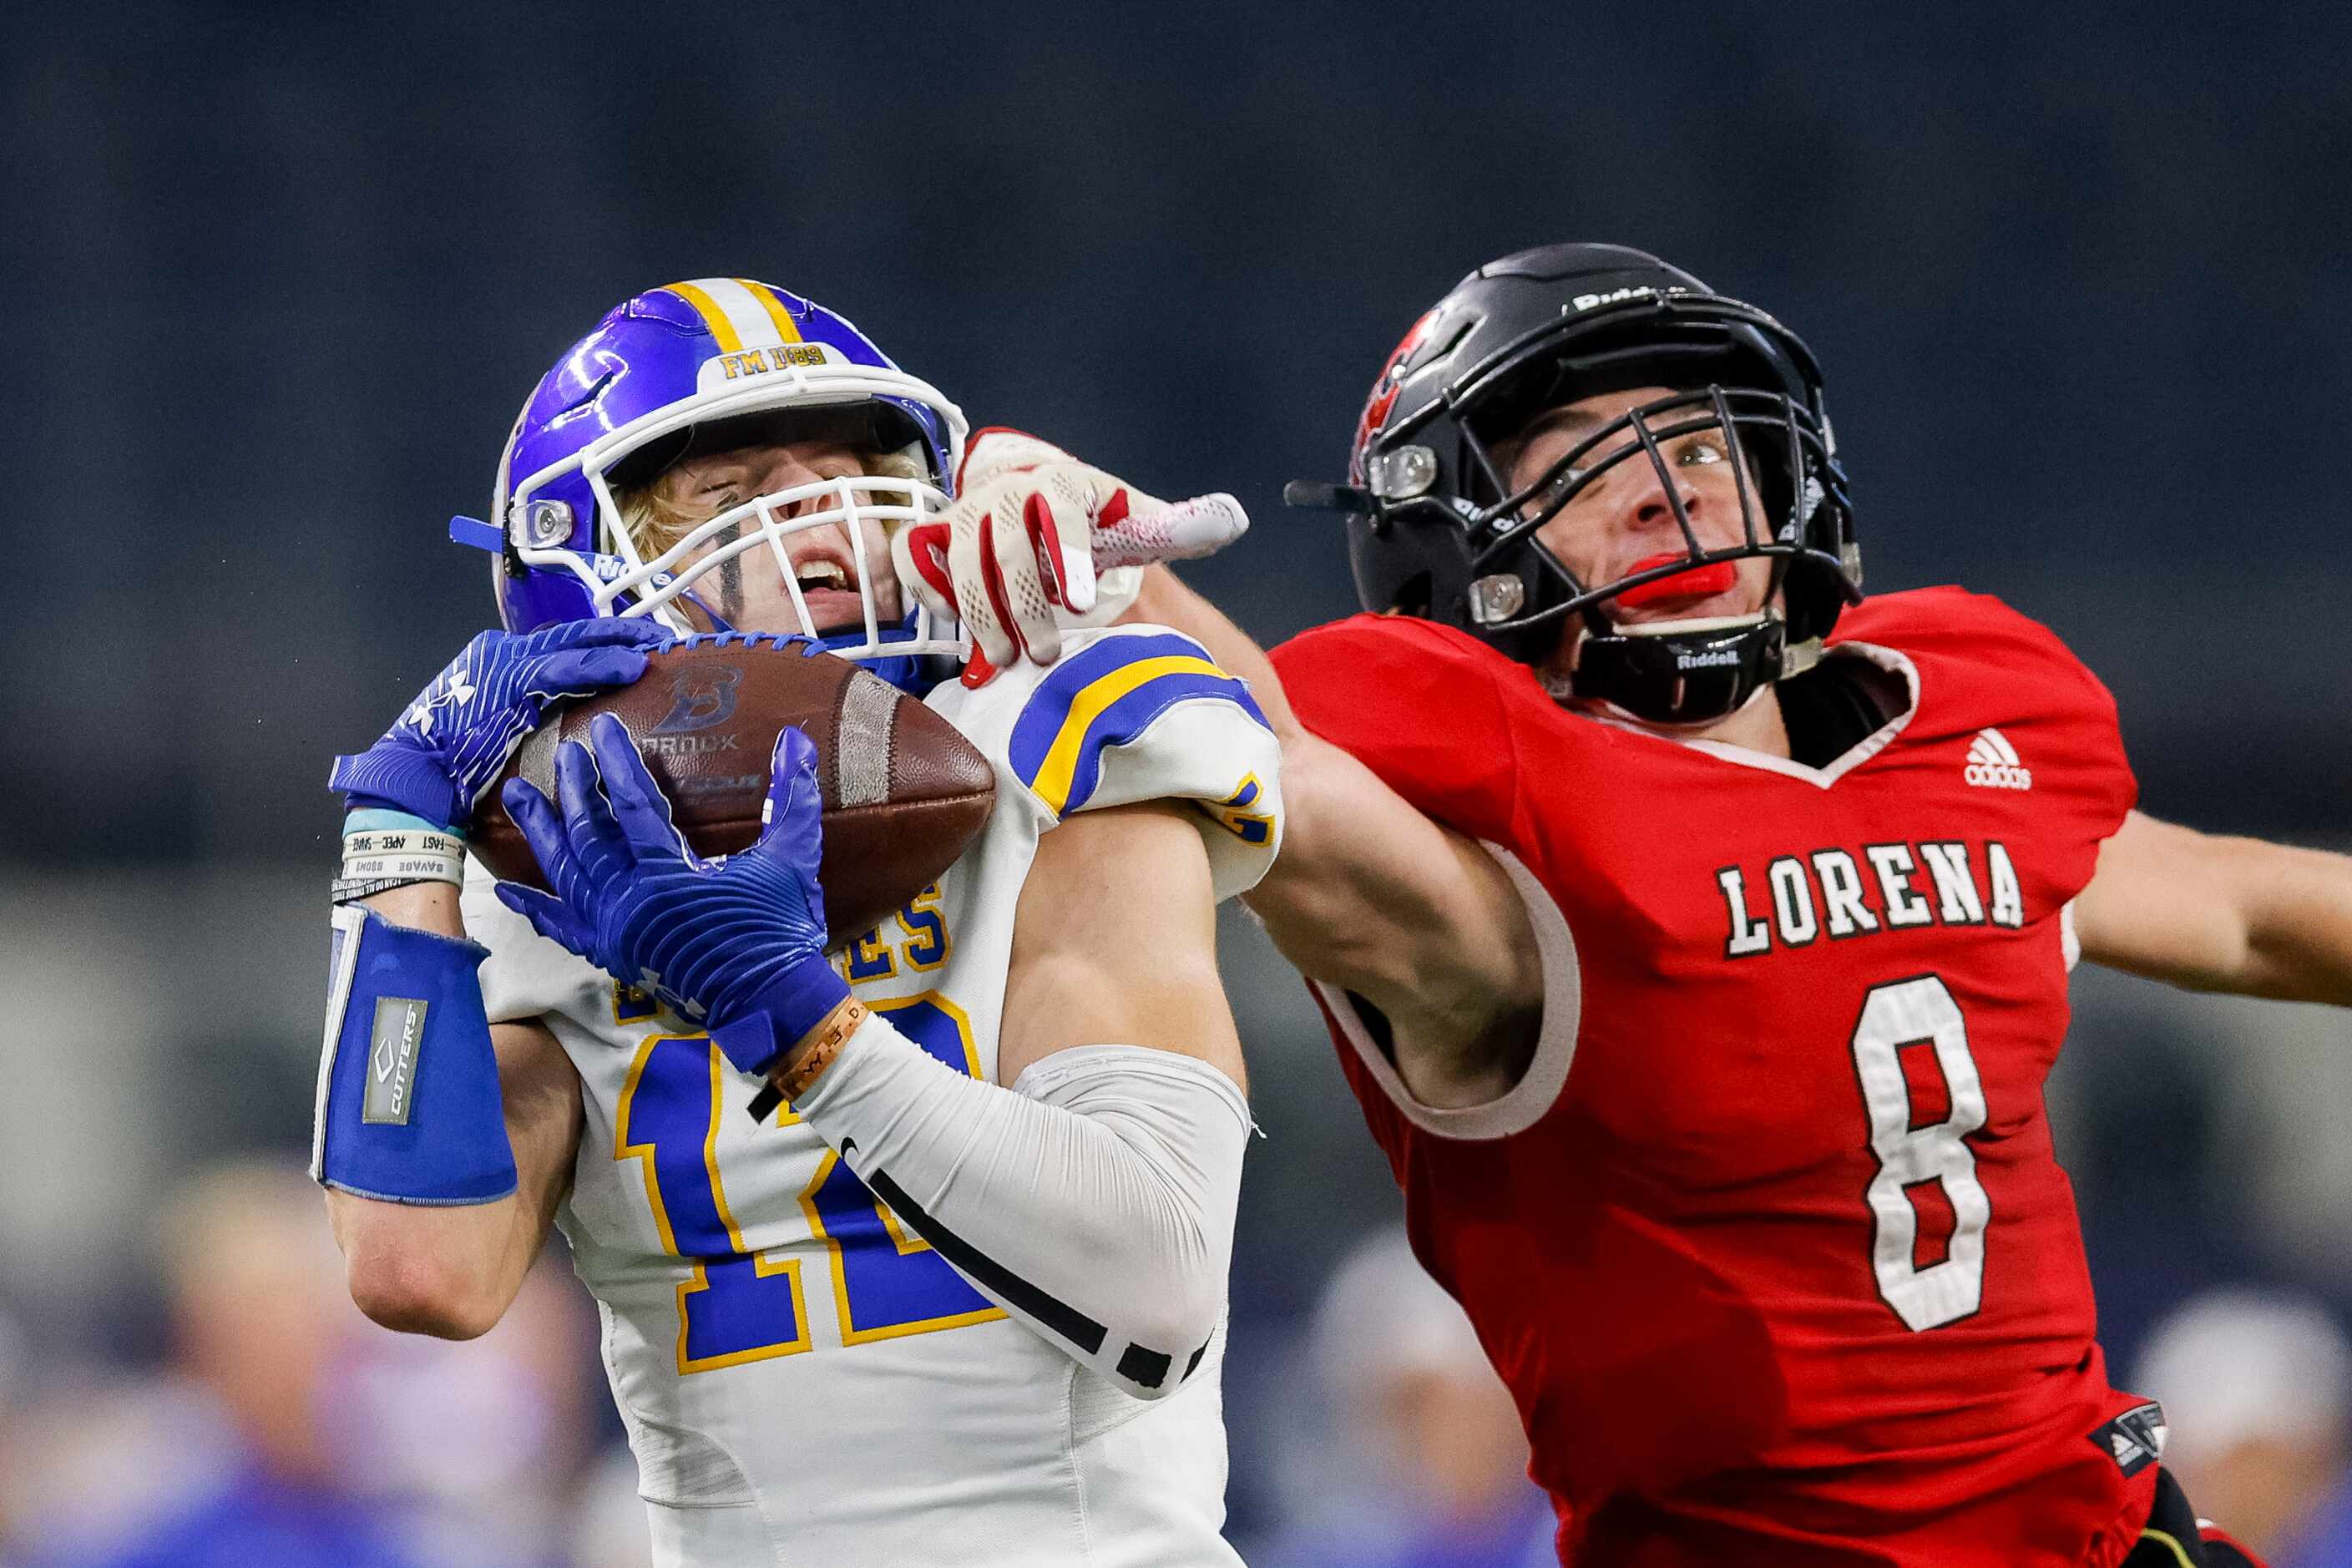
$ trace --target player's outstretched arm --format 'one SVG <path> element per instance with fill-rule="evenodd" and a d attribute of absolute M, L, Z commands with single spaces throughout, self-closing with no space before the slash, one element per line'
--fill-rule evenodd
<path fill-rule="evenodd" d="M 1517 1082 L 1535 1040 L 1543 1002 L 1543 971 L 1527 908 L 1504 868 L 1474 840 L 1427 817 L 1350 754 L 1307 731 L 1295 716 L 1271 662 L 1245 633 L 1163 567 L 1148 571 L 1132 616 L 1178 628 L 1204 644 L 1221 667 L 1246 680 L 1281 742 L 1286 825 L 1280 856 L 1245 900 L 1285 956 L 1309 977 L 1355 994 L 1384 1016 L 1398 1071 L 1417 1100 L 1440 1108 L 1473 1106 L 1496 1099 Z"/>
<path fill-rule="evenodd" d="M 1248 519 L 1231 496 L 1214 493 L 1170 506 L 1034 437 L 994 427 L 973 437 L 949 519 L 893 536 L 899 577 L 938 616 L 961 617 L 981 650 L 975 676 L 1021 658 L 1049 665 L 1062 654 L 1064 628 L 1118 620 L 1164 625 L 1203 643 L 1219 667 L 1244 679 L 1280 740 L 1290 822 L 1276 866 L 1247 900 L 1286 955 L 1309 976 L 1350 991 L 1387 1016 L 1396 1064 L 1410 1090 L 1432 1106 L 1469 1106 L 1493 1100 L 1517 1080 L 1540 1025 L 1541 972 L 1526 909 L 1505 871 L 1473 842 L 1433 823 L 1345 753 L 1307 732 L 1297 721 L 1265 652 L 1159 563 L 1208 555 L 1241 536 Z"/>
<path fill-rule="evenodd" d="M 2244 838 L 2208 835 L 2134 811 L 2102 847 L 2094 879 L 2075 902 L 2076 930 L 2085 959 L 2190 989 L 2352 1005 L 2352 857 Z"/>

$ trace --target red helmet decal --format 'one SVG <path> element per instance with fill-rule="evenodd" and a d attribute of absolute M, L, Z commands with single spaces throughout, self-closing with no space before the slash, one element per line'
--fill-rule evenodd
<path fill-rule="evenodd" d="M 1440 311 L 1433 309 L 1416 321 L 1392 352 L 1374 383 L 1364 406 L 1351 449 L 1350 474 L 1354 482 L 1361 483 L 1364 477 L 1364 457 L 1368 444 L 1384 424 L 1397 398 L 1406 363 L 1426 338 Z"/>

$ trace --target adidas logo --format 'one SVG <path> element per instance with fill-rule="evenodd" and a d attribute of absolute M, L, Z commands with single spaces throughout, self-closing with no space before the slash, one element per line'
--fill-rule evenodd
<path fill-rule="evenodd" d="M 1998 729 L 1987 727 L 1970 742 L 1964 774 L 1965 783 L 1976 786 L 2025 790 L 2032 788 L 2032 774 L 2022 763 L 2014 747 Z"/>
<path fill-rule="evenodd" d="M 2130 1477 L 2160 1460 L 2169 1433 L 2161 1406 L 2150 1401 L 2118 1415 L 2089 1435 L 2091 1442 L 2111 1456 L 2124 1477 Z"/>

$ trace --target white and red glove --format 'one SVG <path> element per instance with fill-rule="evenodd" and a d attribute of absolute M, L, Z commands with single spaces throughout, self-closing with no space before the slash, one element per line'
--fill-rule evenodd
<path fill-rule="evenodd" d="M 986 679 L 989 665 L 1003 668 L 1021 657 L 1046 666 L 1060 658 L 1064 630 L 1108 624 L 1133 603 L 1145 564 L 1207 556 L 1239 538 L 1249 526 L 1246 512 L 1231 494 L 1213 493 L 1172 504 L 1157 500 L 1035 437 L 999 426 L 977 431 L 967 447 L 955 500 L 941 521 L 895 531 L 891 544 L 898 578 L 935 616 L 955 618 L 972 635 L 977 658 L 966 679 Z"/>

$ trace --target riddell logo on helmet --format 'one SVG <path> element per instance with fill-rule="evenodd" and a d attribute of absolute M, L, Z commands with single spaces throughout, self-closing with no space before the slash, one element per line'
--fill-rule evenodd
<path fill-rule="evenodd" d="M 1998 729 L 1985 728 L 1971 741 L 1964 771 L 1965 783 L 1974 786 L 2026 790 L 2032 786 L 2032 773 L 2023 765 L 2014 747 Z"/>
<path fill-rule="evenodd" d="M 1568 309 L 1580 312 L 1602 305 L 1637 299 L 1658 296 L 1661 292 L 1670 295 L 1686 293 L 1689 289 L 1679 286 L 1670 286 L 1663 291 L 1652 286 L 1633 286 L 1603 292 L 1582 294 L 1572 297 Z"/>
<path fill-rule="evenodd" d="M 1677 668 L 1683 669 L 1736 665 L 1738 661 L 1738 653 L 1731 648 L 1697 653 L 1676 653 Z"/>

